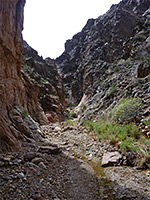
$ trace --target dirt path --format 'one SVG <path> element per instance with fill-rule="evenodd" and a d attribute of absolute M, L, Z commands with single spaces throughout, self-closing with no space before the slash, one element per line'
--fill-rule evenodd
<path fill-rule="evenodd" d="M 94 136 L 88 135 L 86 129 L 82 127 L 53 124 L 48 126 L 41 126 L 44 136 L 41 142 L 37 143 L 25 143 L 20 152 L 15 154 L 0 155 L 0 200 L 34 200 L 32 199 L 41 200 L 89 200 L 106 200 L 129 199 L 146 200 L 150 199 L 150 175 L 149 171 L 140 172 L 131 168 L 119 167 L 107 168 L 105 169 L 101 168 L 100 163 L 102 154 L 107 151 L 115 151 L 115 148 L 106 143 L 100 143 Z M 60 130 L 56 129 L 59 125 Z M 59 148 L 61 148 L 61 152 L 59 152 Z"/>

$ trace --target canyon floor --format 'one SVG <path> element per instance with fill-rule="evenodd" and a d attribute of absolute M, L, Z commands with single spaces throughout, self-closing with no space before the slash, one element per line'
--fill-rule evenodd
<path fill-rule="evenodd" d="M 104 152 L 117 150 L 117 148 L 109 145 L 111 144 L 98 141 L 94 135 L 88 133 L 85 127 L 76 125 L 58 124 L 50 124 L 52 125 L 42 126 L 41 129 L 43 134 L 42 139 L 40 142 L 29 141 L 24 143 L 20 152 L 12 154 L 7 153 L 7 154 L 0 155 L 0 200 L 7 200 L 62 200 L 108 200 L 127 199 L 146 200 L 150 199 L 150 170 L 142 171 L 127 167 L 115 167 L 101 168 L 101 159 Z"/>

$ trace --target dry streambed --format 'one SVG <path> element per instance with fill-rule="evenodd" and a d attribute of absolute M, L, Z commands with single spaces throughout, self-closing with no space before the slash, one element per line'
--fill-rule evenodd
<path fill-rule="evenodd" d="M 102 168 L 101 163 L 102 155 L 106 152 L 110 152 L 117 151 L 117 148 L 113 146 L 106 142 L 100 143 L 95 136 L 87 134 L 87 130 L 83 127 L 79 126 L 66 126 L 62 125 L 57 128 L 57 125 L 50 126 L 42 126 L 43 131 L 46 136 L 46 140 L 56 144 L 63 149 L 63 153 L 67 156 L 71 158 L 71 162 L 75 162 L 77 161 L 81 163 L 79 168 L 84 168 L 95 180 L 95 191 L 96 197 L 93 199 L 150 199 L 150 170 L 145 171 L 135 170 L 135 168 L 127 167 L 114 167 Z M 86 175 L 85 179 L 86 180 L 82 179 L 81 184 L 90 185 L 90 183 Z M 78 174 L 76 167 L 74 166 L 72 170 L 73 172 Z M 80 186 L 76 192 L 80 195 Z M 78 199 L 87 199 L 79 197 Z M 75 176 L 72 174 L 73 178 Z M 78 182 L 78 179 L 75 180 Z"/>
<path fill-rule="evenodd" d="M 41 129 L 43 133 L 42 141 L 38 142 L 39 143 L 33 141 L 30 143 L 25 141 L 20 152 L 12 154 L 4 154 L 0 155 L 0 199 L 3 200 L 69 200 L 110 200 L 127 199 L 146 200 L 150 199 L 150 171 L 141 171 L 126 167 L 117 167 L 101 168 L 101 161 L 102 155 L 106 152 L 117 151 L 117 148 L 105 143 L 100 143 L 95 136 L 87 134 L 87 130 L 83 127 L 79 126 L 67 126 L 64 124 L 54 124 L 47 126 L 42 126 Z"/>

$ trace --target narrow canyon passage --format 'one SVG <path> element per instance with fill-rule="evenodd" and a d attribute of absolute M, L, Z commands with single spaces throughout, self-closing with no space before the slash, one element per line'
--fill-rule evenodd
<path fill-rule="evenodd" d="M 89 19 L 83 29 L 65 43 L 65 51 L 57 59 L 45 58 L 39 56 L 37 51 L 30 47 L 26 41 L 22 41 L 22 35 L 25 0 L 1 0 L 0 7 L 0 122 L 0 200 L 127 200 L 150 200 L 150 71 L 150 0 L 122 0 L 119 4 L 113 5 L 107 13 L 95 19 Z M 105 153 L 118 153 L 121 157 L 119 161 L 115 163 L 117 166 L 102 168 L 102 159 Z M 82 125 L 87 123 L 87 128 Z M 131 157 L 131 162 L 127 163 Z"/>

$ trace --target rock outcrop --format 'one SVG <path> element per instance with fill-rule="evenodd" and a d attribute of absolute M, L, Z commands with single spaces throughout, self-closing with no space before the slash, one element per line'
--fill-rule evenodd
<path fill-rule="evenodd" d="M 23 53 L 22 72 L 27 75 L 29 79 L 34 81 L 37 85 L 39 88 L 39 93 L 38 98 L 41 105 L 50 123 L 51 122 L 58 122 L 62 121 L 65 117 L 65 102 L 64 89 L 62 79 L 59 74 L 57 70 L 56 66 L 53 59 L 48 58 L 44 59 L 38 55 L 37 51 L 36 51 L 32 48 L 24 41 Z"/>
<path fill-rule="evenodd" d="M 22 39 L 21 32 L 23 28 L 23 12 L 25 0 L 2 0 L 0 4 L 0 26 L 1 24 L 0 33 L 0 95 L 0 151 L 6 150 L 15 151 L 19 149 L 20 145 L 20 140 L 31 137 L 36 139 L 38 136 L 36 135 L 38 128 L 37 126 L 30 116 L 34 115 L 33 114 L 41 117 L 41 121 L 46 122 L 46 117 L 42 113 L 42 109 L 39 104 L 37 98 L 38 94 L 38 90 L 33 82 L 29 81 L 27 77 L 21 74 L 22 52 Z"/>
<path fill-rule="evenodd" d="M 150 61 L 149 57 L 150 47 L 150 41 L 149 37 L 150 31 L 150 10 L 149 12 L 150 2 L 147 0 L 122 0 L 119 4 L 113 5 L 107 13 L 95 19 L 89 19 L 82 31 L 76 34 L 72 39 L 67 41 L 65 45 L 65 50 L 63 54 L 55 60 L 56 64 L 63 78 L 65 90 L 66 103 L 70 106 L 76 106 L 83 101 L 82 98 L 84 98 L 84 104 L 80 105 L 81 109 L 80 117 L 81 121 L 89 119 L 94 115 L 102 115 L 115 106 L 121 98 L 132 97 L 141 98 L 144 104 L 145 109 L 150 106 L 150 98 L 148 94 L 150 90 L 149 80 L 150 68 Z"/>

